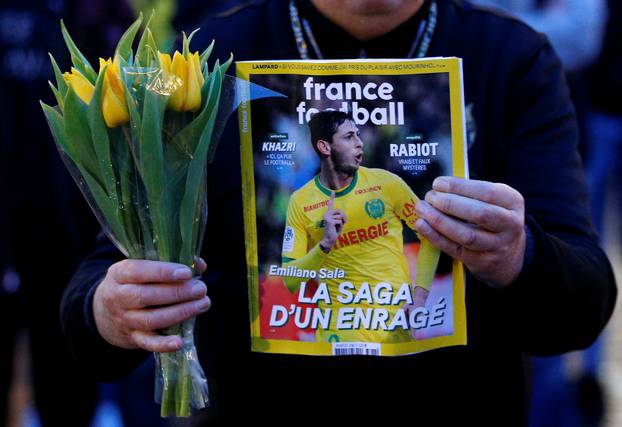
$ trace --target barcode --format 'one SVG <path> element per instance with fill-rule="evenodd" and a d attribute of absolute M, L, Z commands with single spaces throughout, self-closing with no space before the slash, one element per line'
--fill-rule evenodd
<path fill-rule="evenodd" d="M 340 356 L 356 355 L 375 356 L 381 356 L 381 348 L 380 344 L 372 343 L 333 343 L 333 355 Z"/>
<path fill-rule="evenodd" d="M 354 348 L 350 349 L 335 349 L 334 355 L 370 355 L 377 356 L 381 353 L 377 350 L 373 349 L 365 349 Z"/>

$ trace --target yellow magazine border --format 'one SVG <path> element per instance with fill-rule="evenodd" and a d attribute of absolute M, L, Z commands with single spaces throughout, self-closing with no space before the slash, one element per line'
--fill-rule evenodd
<path fill-rule="evenodd" d="M 259 312 L 259 275 L 252 131 L 250 92 L 250 75 L 255 74 L 286 74 L 317 75 L 321 76 L 341 74 L 356 75 L 380 75 L 425 74 L 445 72 L 449 73 L 450 106 L 452 134 L 452 163 L 453 175 L 459 177 L 468 177 L 466 137 L 466 130 L 464 124 L 464 108 L 461 58 L 433 58 L 409 60 L 350 60 L 320 61 L 236 61 L 236 69 L 241 103 L 238 109 L 238 117 L 240 130 L 244 223 L 245 228 L 249 307 L 252 351 L 270 353 L 312 355 L 325 355 L 329 356 L 333 354 L 332 343 L 316 342 L 301 342 L 285 340 L 270 340 L 261 338 Z M 381 356 L 397 356 L 421 352 L 437 348 L 467 344 L 464 269 L 461 262 L 454 260 L 452 278 L 454 318 L 452 335 L 404 343 L 381 344 Z"/>

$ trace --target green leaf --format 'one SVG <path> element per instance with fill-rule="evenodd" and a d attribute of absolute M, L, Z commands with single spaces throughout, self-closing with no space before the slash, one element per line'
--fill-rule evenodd
<path fill-rule="evenodd" d="M 52 83 L 53 82 L 48 81 L 48 83 L 56 99 L 57 103 L 57 104 L 62 111 L 63 108 L 63 100 L 62 96 L 58 90 Z"/>
<path fill-rule="evenodd" d="M 208 106 L 209 92 L 211 92 L 215 81 L 215 70 L 221 71 L 220 70 L 219 60 L 216 60 L 212 73 L 208 75 L 205 79 L 204 85 L 201 90 L 201 98 L 206 100 L 204 105 Z"/>
<path fill-rule="evenodd" d="M 153 244 L 150 236 L 147 240 L 140 224 L 144 216 L 142 211 L 139 212 L 137 201 L 143 189 L 139 182 L 128 139 L 130 138 L 127 127 L 119 127 L 110 130 L 109 135 L 110 139 L 112 160 L 119 177 L 117 191 L 119 202 L 119 208 L 120 220 L 123 224 L 131 246 L 128 250 L 131 258 L 145 259 L 145 248 L 151 248 Z"/>
<path fill-rule="evenodd" d="M 65 43 L 67 47 L 70 52 L 72 62 L 75 68 L 79 71 L 93 84 L 97 78 L 97 74 L 89 62 L 86 58 L 77 47 L 72 39 L 69 34 L 64 24 L 64 20 L 61 20 L 61 30 Z"/>
<path fill-rule="evenodd" d="M 204 107 L 196 118 L 174 136 L 171 142 L 172 145 L 182 147 L 187 153 L 192 153 L 196 150 L 196 146 L 200 139 L 201 134 L 209 121 L 213 108 L 213 103 L 209 102 L 213 97 L 212 93 L 214 92 L 217 81 L 216 74 L 212 74 L 202 89 L 202 98 L 204 101 Z"/>
<path fill-rule="evenodd" d="M 135 87 L 130 80 L 134 76 L 125 72 L 127 66 L 122 59 L 120 60 L 121 80 L 124 91 L 124 95 L 130 118 L 130 123 L 134 141 L 140 141 L 141 117 L 141 113 L 138 109 L 139 106 L 136 97 L 137 92 L 141 94 L 141 99 L 144 92 L 144 86 Z"/>
<path fill-rule="evenodd" d="M 190 46 L 192 39 L 196 33 L 200 30 L 200 28 L 196 28 L 198 29 L 193 30 L 189 36 L 188 37 L 187 42 L 188 48 L 189 50 Z"/>
<path fill-rule="evenodd" d="M 143 32 L 139 41 L 138 48 L 137 47 L 135 62 L 139 64 L 140 66 L 147 67 L 151 66 L 151 62 L 150 51 L 147 47 L 150 45 L 157 50 L 153 36 L 150 29 L 150 24 L 155 15 L 155 11 L 153 11 L 150 16 L 146 24 Z"/>
<path fill-rule="evenodd" d="M 214 74 L 216 74 L 214 88 L 213 92 L 210 95 L 210 103 L 209 107 L 211 111 L 210 115 L 214 116 L 215 123 L 219 118 L 220 108 L 220 104 L 222 92 L 223 75 L 218 72 Z M 210 143 L 207 157 L 206 159 L 207 163 L 211 163 L 215 154 L 217 144 L 212 144 L 212 140 L 210 135 Z"/>
<path fill-rule="evenodd" d="M 125 249 L 128 247 L 128 241 L 123 228 L 119 222 L 117 214 L 117 209 L 99 183 L 98 180 L 91 175 L 80 161 L 80 156 L 75 150 L 75 146 L 68 143 L 68 138 L 65 137 L 64 132 L 63 118 L 57 110 L 41 102 L 40 102 L 55 140 L 62 150 L 74 164 L 78 170 L 85 184 L 88 188 L 93 201 L 97 206 L 103 217 L 99 219 L 106 223 L 112 231 L 114 236 Z"/>
<path fill-rule="evenodd" d="M 217 113 L 218 109 L 218 104 L 220 100 L 220 96 L 222 85 L 223 75 L 219 66 L 219 61 L 217 60 L 215 64 L 214 69 L 211 76 L 212 80 L 206 102 L 206 106 L 208 110 L 210 115 Z"/>
<path fill-rule="evenodd" d="M 192 32 L 188 38 L 185 33 L 185 32 L 182 31 L 182 37 L 183 35 L 182 44 L 182 52 L 185 59 L 189 59 L 188 58 L 190 54 L 190 43 L 193 37 L 198 30 L 199 32 L 199 28 L 198 28 L 193 31 Z"/>
<path fill-rule="evenodd" d="M 148 45 L 147 48 L 151 56 L 157 63 L 158 64 L 153 66 L 156 67 L 161 70 L 162 68 L 161 60 L 157 50 L 152 47 L 153 46 Z"/>
<path fill-rule="evenodd" d="M 213 40 L 209 46 L 202 52 L 200 56 L 200 60 L 201 68 L 203 68 L 207 62 L 213 50 L 215 44 L 215 40 Z"/>
<path fill-rule="evenodd" d="M 149 209 L 144 208 L 148 205 L 148 201 L 144 186 L 140 180 L 136 169 L 134 167 L 135 179 L 134 183 L 130 182 L 125 185 L 134 185 L 136 189 L 135 194 L 135 200 L 133 200 L 133 204 L 140 223 L 142 242 L 142 248 L 145 259 L 155 260 L 159 259 L 154 241 L 154 226 L 151 218 L 149 214 Z"/>
<path fill-rule="evenodd" d="M 185 143 L 181 144 L 172 143 L 172 138 L 179 133 L 178 129 L 185 126 L 192 115 L 185 112 L 181 113 L 167 109 L 165 117 L 165 125 L 163 132 L 165 148 L 164 153 L 164 161 L 167 180 L 167 185 L 166 190 L 170 196 L 168 201 L 172 215 L 171 222 L 176 229 L 171 242 L 172 246 L 172 253 L 176 255 L 180 254 L 181 237 L 178 230 L 179 224 L 179 210 L 185 187 L 188 163 L 193 154 Z"/>
<path fill-rule="evenodd" d="M 66 94 L 67 89 L 67 85 L 65 81 L 62 73 L 59 68 L 57 63 L 51 53 L 48 53 L 53 68 L 56 81 L 56 86 L 58 90 L 63 98 Z"/>
<path fill-rule="evenodd" d="M 207 159 L 211 143 L 211 138 L 215 124 L 220 97 L 222 78 L 219 67 L 214 70 L 215 75 L 212 89 L 204 113 L 208 115 L 208 119 L 206 125 L 203 129 L 193 156 L 189 164 L 185 190 L 180 209 L 180 230 L 182 238 L 182 249 L 180 255 L 181 262 L 192 261 L 197 238 L 194 234 L 196 218 L 201 197 L 205 195 L 200 192 L 201 183 L 205 181 L 205 171 Z"/>
<path fill-rule="evenodd" d="M 153 91 L 146 91 L 143 109 L 140 144 L 139 168 L 147 194 L 149 207 L 154 225 L 154 232 L 158 247 L 158 252 L 163 261 L 171 261 L 171 228 L 169 223 L 171 216 L 167 198 L 166 184 L 162 138 L 162 122 L 167 99 Z"/>
<path fill-rule="evenodd" d="M 87 170 L 80 169 L 81 174 L 84 181 L 88 187 L 91 196 L 103 216 L 100 221 L 107 225 L 112 233 L 113 239 L 117 241 L 125 255 L 129 255 L 129 249 L 131 246 L 129 242 L 122 223 L 119 221 L 118 210 L 116 204 L 112 203 L 105 191 L 97 180 Z"/>
<path fill-rule="evenodd" d="M 158 47 L 152 31 L 148 27 L 147 31 L 149 44 L 148 45 L 154 54 L 154 57 L 159 59 L 158 51 Z"/>
<path fill-rule="evenodd" d="M 116 179 L 112 163 L 109 137 L 102 110 L 103 84 L 106 70 L 108 66 L 107 64 L 98 77 L 90 104 L 87 109 L 87 120 L 91 133 L 100 173 L 108 195 L 114 203 L 118 204 Z"/>
<path fill-rule="evenodd" d="M 134 40 L 137 33 L 140 28 L 143 18 L 142 11 L 134 22 L 125 32 L 120 39 L 115 50 L 115 57 L 117 54 L 126 61 L 130 63 L 132 62 L 132 45 Z"/>
<path fill-rule="evenodd" d="M 64 130 L 65 140 L 69 148 L 70 152 L 75 153 L 75 157 L 72 157 L 75 163 L 87 171 L 102 185 L 102 180 L 99 174 L 99 167 L 97 159 L 91 139 L 91 134 L 86 116 L 86 106 L 75 93 L 72 87 L 69 85 L 64 102 Z"/>
<path fill-rule="evenodd" d="M 64 132 L 64 120 L 62 116 L 58 111 L 58 110 L 40 101 L 40 104 L 45 114 L 48 125 L 57 144 L 63 152 L 65 152 L 74 163 L 77 156 L 71 145 L 67 144 L 66 138 Z"/>
<path fill-rule="evenodd" d="M 222 74 L 226 74 L 226 73 L 230 67 L 230 66 L 233 61 L 233 53 L 230 53 L 230 57 L 229 58 L 220 68 Z"/>
<path fill-rule="evenodd" d="M 130 116 L 130 120 L 132 131 L 134 135 L 134 141 L 140 141 L 141 118 L 140 113 L 136 104 L 135 100 L 130 93 L 127 87 L 124 82 L 124 91 L 127 107 L 128 105 L 128 111 Z"/>
<path fill-rule="evenodd" d="M 182 31 L 182 53 L 185 59 L 186 58 L 187 59 L 189 55 L 189 42 L 187 37 L 184 31 Z"/>

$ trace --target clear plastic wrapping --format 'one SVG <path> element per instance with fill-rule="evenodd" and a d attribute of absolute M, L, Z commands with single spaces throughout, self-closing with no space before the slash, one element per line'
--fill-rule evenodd
<path fill-rule="evenodd" d="M 172 56 L 158 52 L 149 29 L 145 29 L 135 52 L 130 48 L 141 23 L 140 17 L 120 40 L 113 59 L 100 61 L 100 69 L 97 73 L 79 51 L 63 26 L 63 32 L 74 66 L 70 73 L 62 74 L 52 58 L 57 85 L 51 85 L 58 102 L 56 107 L 42 106 L 61 156 L 108 236 L 127 258 L 176 262 L 190 266 L 198 276 L 195 263 L 200 251 L 208 211 L 206 173 L 225 123 L 232 110 L 235 97 L 235 79 L 225 76 L 232 59 L 221 65 L 217 60 L 210 70 L 208 61 L 212 45 L 201 54 L 189 52 L 190 38 L 184 37 L 183 52 L 177 52 Z M 159 332 L 166 335 L 176 334 L 182 338 L 183 347 L 177 352 L 157 354 L 156 399 L 161 404 L 162 416 L 188 416 L 192 410 L 208 406 L 208 391 L 206 378 L 198 361 L 193 335 L 194 318 Z"/>

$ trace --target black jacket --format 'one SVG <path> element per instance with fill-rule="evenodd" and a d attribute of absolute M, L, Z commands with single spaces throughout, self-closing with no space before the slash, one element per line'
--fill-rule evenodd
<path fill-rule="evenodd" d="M 462 1 L 439 0 L 438 24 L 427 56 L 457 56 L 463 58 L 465 96 L 475 122 L 469 152 L 470 177 L 509 184 L 524 195 L 534 257 L 514 284 L 504 290 L 493 290 L 468 274 L 466 290 L 468 345 L 431 351 L 420 355 L 385 358 L 296 356 L 251 353 L 244 247 L 239 151 L 235 119 L 230 121 L 210 171 L 208 229 L 202 253 L 210 266 L 205 277 L 213 307 L 197 321 L 198 350 L 210 382 L 214 407 L 203 417 L 218 416 L 222 422 L 249 414 L 259 419 L 293 422 L 298 419 L 330 420 L 334 416 L 343 421 L 400 420 L 416 423 L 430 416 L 438 426 L 454 415 L 480 424 L 508 425 L 525 423 L 527 389 L 524 356 L 554 354 L 588 346 L 605 326 L 614 306 L 616 290 L 610 264 L 599 247 L 589 220 L 584 181 L 577 151 L 578 133 L 561 66 L 546 39 L 516 20 L 480 10 Z M 114 378 L 128 371 L 147 355 L 143 352 L 114 349 L 99 337 L 93 323 L 91 305 L 92 290 L 111 263 L 121 258 L 120 253 L 103 238 L 99 250 L 83 262 L 66 292 L 62 311 L 65 329 L 79 358 L 97 377 Z M 253 1 L 233 13 L 226 13 L 207 22 L 194 43 L 199 49 L 215 37 L 221 59 L 233 50 L 237 60 L 298 58 L 286 0 Z M 335 42 L 326 48 L 325 57 L 355 57 L 360 49 L 346 34 L 325 20 L 322 27 L 333 32 Z M 370 56 L 383 56 L 383 46 L 410 45 L 412 38 L 404 39 L 402 28 L 366 46 Z"/>

